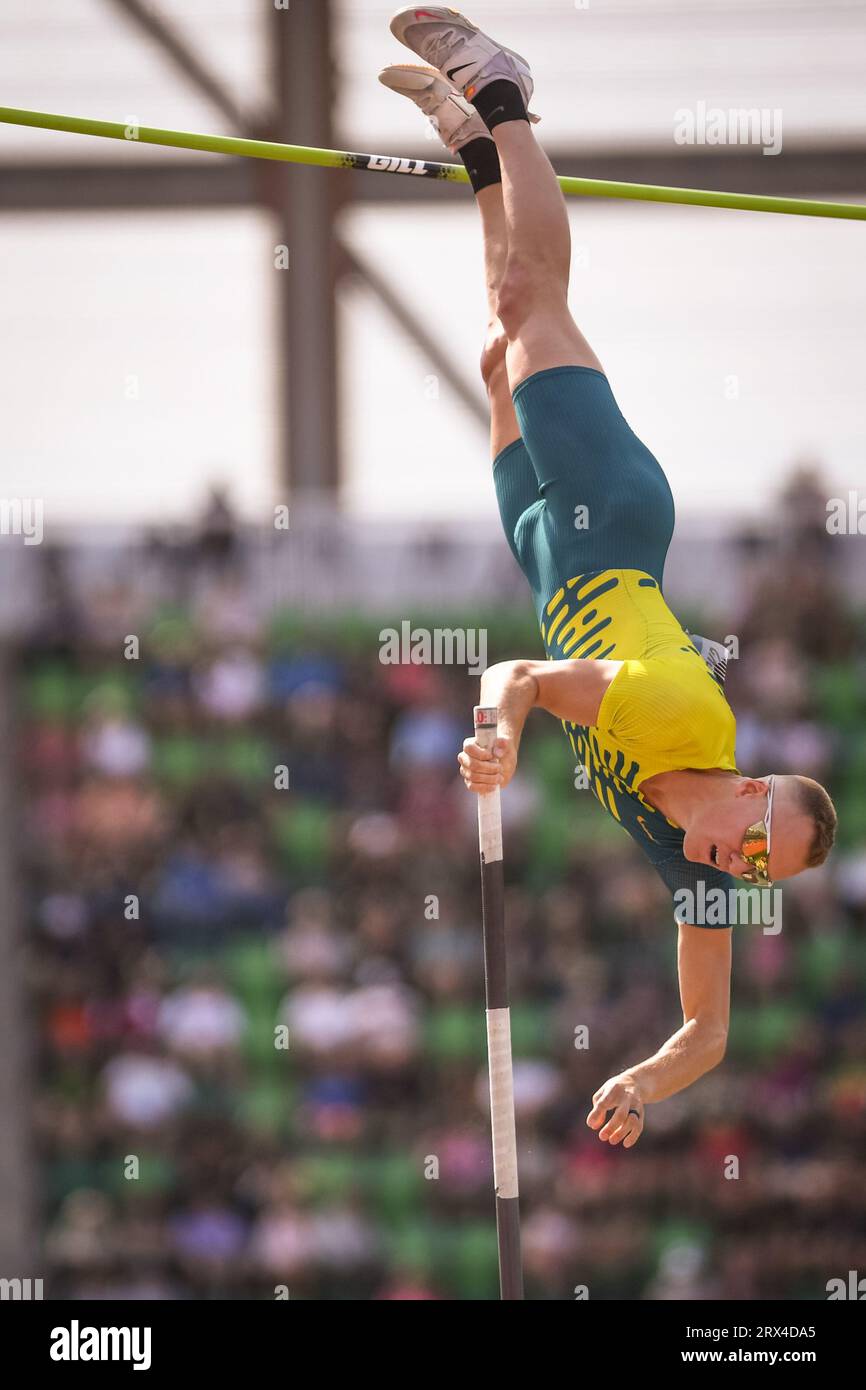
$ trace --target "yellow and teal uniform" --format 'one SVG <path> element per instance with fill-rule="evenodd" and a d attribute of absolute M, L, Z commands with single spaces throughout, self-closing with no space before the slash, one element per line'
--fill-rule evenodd
<path fill-rule="evenodd" d="M 696 898 L 721 887 L 728 902 L 735 879 L 711 867 L 690 863 L 683 854 L 684 832 L 649 804 L 640 791 L 641 784 L 660 772 L 682 769 L 735 769 L 735 717 L 715 676 L 663 599 L 663 567 L 674 524 L 673 500 L 663 470 L 622 418 L 605 376 L 589 368 L 565 367 L 537 373 L 519 385 L 513 396 L 522 436 L 499 455 L 493 467 L 497 498 L 509 543 L 530 584 L 546 651 L 550 659 L 612 659 L 623 663 L 605 695 L 594 727 L 564 724 L 575 757 L 602 807 L 631 834 L 674 895 L 688 889 Z"/>

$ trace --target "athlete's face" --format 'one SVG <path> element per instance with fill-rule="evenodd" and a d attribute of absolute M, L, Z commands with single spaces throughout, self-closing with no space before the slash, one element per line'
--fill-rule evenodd
<path fill-rule="evenodd" d="M 753 870 L 744 853 L 744 840 L 749 828 L 766 817 L 770 785 L 769 778 L 743 779 L 733 791 L 702 808 L 687 830 L 684 842 L 684 854 L 688 860 L 718 868 L 739 878 Z M 814 832 L 812 820 L 800 811 L 789 795 L 786 777 L 775 777 L 772 816 L 772 834 L 769 871 L 771 880 L 787 878 L 799 873 L 806 867 Z"/>

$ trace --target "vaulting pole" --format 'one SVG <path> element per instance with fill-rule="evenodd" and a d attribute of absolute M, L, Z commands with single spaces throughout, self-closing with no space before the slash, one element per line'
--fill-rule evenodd
<path fill-rule="evenodd" d="M 501 1300 L 514 1301 L 524 1299 L 520 1243 L 518 1181 L 509 1002 L 508 998 L 504 904 L 503 856 L 500 793 L 499 788 L 478 797 L 478 819 L 482 888 L 482 913 L 490 1101 Z M 491 748 L 496 740 L 498 716 L 497 708 L 478 706 L 474 710 L 475 739 L 481 747 Z"/>

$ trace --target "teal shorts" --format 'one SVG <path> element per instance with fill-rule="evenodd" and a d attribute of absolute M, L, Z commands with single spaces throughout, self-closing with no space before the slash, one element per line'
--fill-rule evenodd
<path fill-rule="evenodd" d="M 510 546 L 531 587 L 539 622 L 546 602 L 569 578 L 610 569 L 636 569 L 653 577 L 661 589 L 665 559 L 674 527 L 674 502 L 665 474 L 654 456 L 635 435 L 620 412 L 606 377 L 595 369 L 565 365 L 535 373 L 519 384 L 513 396 L 521 437 L 505 448 L 494 461 L 494 483 L 502 522 Z"/>

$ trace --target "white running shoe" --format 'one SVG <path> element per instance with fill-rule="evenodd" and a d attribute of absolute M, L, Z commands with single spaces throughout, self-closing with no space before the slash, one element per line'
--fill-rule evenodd
<path fill-rule="evenodd" d="M 493 81 L 504 79 L 514 82 L 520 90 L 527 108 L 533 92 L 533 82 L 528 63 L 517 53 L 500 45 L 483 33 L 466 17 L 452 8 L 433 6 L 410 6 L 396 11 L 389 24 L 395 37 L 435 68 L 469 100 Z M 540 119 L 531 115 L 533 121 Z"/>
<path fill-rule="evenodd" d="M 464 146 L 476 138 L 492 138 L 482 118 L 473 106 L 464 98 L 456 87 L 441 76 L 436 68 L 407 64 L 395 64 L 385 67 L 379 74 L 379 80 L 384 86 L 412 100 L 433 125 L 442 141 L 453 155 Z"/>

